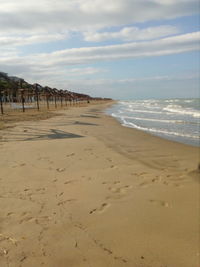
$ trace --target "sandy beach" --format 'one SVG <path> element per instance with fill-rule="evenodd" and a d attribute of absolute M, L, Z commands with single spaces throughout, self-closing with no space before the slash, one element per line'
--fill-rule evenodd
<path fill-rule="evenodd" d="M 199 175 L 198 171 L 199 157 L 199 148 L 166 140 L 132 129 L 121 126 L 115 119 L 105 114 L 104 110 L 108 104 L 92 104 L 86 107 L 76 107 L 57 112 L 61 115 L 44 120 L 19 122 L 15 123 L 15 127 L 0 130 L 0 267 L 37 267 L 42 266 L 51 267 L 199 267 Z"/>

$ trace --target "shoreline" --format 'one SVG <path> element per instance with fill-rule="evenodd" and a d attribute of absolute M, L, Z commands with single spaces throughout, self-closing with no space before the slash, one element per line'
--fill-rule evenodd
<path fill-rule="evenodd" d="M 153 134 L 153 133 L 138 129 L 135 128 L 130 126 L 131 127 L 122 124 L 119 120 L 111 115 L 104 113 L 107 115 L 112 118 L 120 124 L 120 126 L 131 129 L 134 131 L 139 132 L 146 133 L 147 135 L 155 137 L 159 139 L 169 141 L 171 144 L 171 142 L 175 144 L 179 144 L 189 147 L 191 147 L 199 149 L 200 147 L 200 146 L 198 146 L 191 144 L 180 142 L 182 141 L 173 140 L 169 138 L 164 137 L 157 135 Z"/>
<path fill-rule="evenodd" d="M 160 129 L 159 127 L 152 128 L 149 126 L 145 126 L 141 124 L 140 123 L 140 127 L 136 122 L 133 122 L 133 127 L 131 125 L 132 123 L 129 124 L 129 122 L 124 122 L 123 116 L 121 116 L 123 117 L 111 115 L 114 114 L 120 110 L 119 107 L 118 109 L 113 105 L 114 106 L 107 110 L 106 109 L 106 113 L 116 119 L 122 126 L 142 131 L 154 136 L 156 136 L 167 140 L 184 144 L 191 146 L 198 147 L 200 147 L 199 141 L 199 137 L 198 136 L 186 135 L 182 133 L 184 132 L 178 132 L 175 128 L 171 133 L 169 130 L 169 124 L 167 128 Z M 114 104 L 118 104 L 118 108 L 119 106 L 120 108 L 120 102 L 122 101 L 118 101 Z M 155 120 L 157 119 L 153 118 L 151 119 L 157 121 Z M 141 117 L 141 120 L 143 120 L 143 117 Z M 126 113 L 125 115 L 124 119 L 125 118 L 126 118 Z M 185 121 L 184 123 L 189 123 Z M 120 114 L 121 112 L 123 113 L 121 109 Z M 132 117 L 127 117 L 127 118 L 131 118 Z M 170 118 L 167 119 L 170 121 Z M 177 121 L 180 122 L 180 120 Z M 138 119 L 140 118 L 135 118 Z"/>
<path fill-rule="evenodd" d="M 107 104 L 97 104 L 58 111 L 59 115 L 43 121 L 33 121 L 19 122 L 13 128 L 0 130 L 0 194 L 1 198 L 0 207 L 1 212 L 0 235 L 0 266 L 5 267 L 33 267 L 37 266 L 58 267 L 89 267 L 124 267 L 158 267 L 162 266 L 179 267 L 197 267 L 199 260 L 198 226 L 199 212 L 199 182 L 198 178 L 199 148 L 167 140 L 136 129 L 124 127 L 114 118 L 104 113 Z"/>

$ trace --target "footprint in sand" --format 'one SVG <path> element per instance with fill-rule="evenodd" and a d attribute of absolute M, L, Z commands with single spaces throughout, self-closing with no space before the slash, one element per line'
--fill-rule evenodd
<path fill-rule="evenodd" d="M 109 187 L 111 188 L 107 188 L 113 193 L 124 193 L 123 188 L 115 188 Z"/>
<path fill-rule="evenodd" d="M 164 181 L 163 183 L 164 185 L 168 185 L 170 184 L 166 181 Z"/>
<path fill-rule="evenodd" d="M 10 216 L 14 215 L 14 212 L 8 212 L 6 216 L 8 216 L 6 217 Z"/>
<path fill-rule="evenodd" d="M 140 172 L 142 173 L 136 173 L 136 175 L 141 176 L 147 175 L 149 173 L 145 172 Z"/>
<path fill-rule="evenodd" d="M 26 212 L 26 211 L 22 213 L 21 216 L 21 217 L 26 215 L 30 213 L 28 212 Z"/>
<path fill-rule="evenodd" d="M 153 183 L 160 182 L 161 181 L 161 177 L 159 176 L 155 176 L 155 178 L 152 178 L 151 181 Z"/>
<path fill-rule="evenodd" d="M 69 180 L 65 182 L 63 183 L 65 184 L 70 184 L 76 182 L 76 180 Z"/>
<path fill-rule="evenodd" d="M 118 167 L 114 165 L 111 165 L 110 168 L 112 169 L 116 169 Z"/>
<path fill-rule="evenodd" d="M 64 200 L 57 203 L 58 206 L 61 206 L 67 203 L 70 203 L 76 201 L 76 199 L 66 199 L 68 200 Z"/>
<path fill-rule="evenodd" d="M 131 189 L 133 187 L 129 185 L 124 185 L 126 186 L 116 187 L 110 187 L 108 188 L 110 192 L 111 191 L 113 194 L 114 195 L 107 196 L 106 199 L 110 199 L 113 200 L 111 199 L 115 200 L 120 199 L 127 195 L 127 190 Z"/>
<path fill-rule="evenodd" d="M 140 182 L 139 187 L 145 187 L 149 185 L 150 185 L 150 181 L 145 181 L 141 183 Z"/>
<path fill-rule="evenodd" d="M 90 211 L 89 213 L 92 214 L 98 212 L 100 213 L 105 211 L 106 208 L 110 206 L 108 203 L 102 203 L 100 207 L 98 208 L 96 208 Z"/>
<path fill-rule="evenodd" d="M 156 176 L 155 178 L 150 178 L 147 180 L 145 180 L 139 184 L 139 187 L 145 187 L 152 184 L 155 184 L 161 181 L 161 177 Z"/>
<path fill-rule="evenodd" d="M 21 224 L 25 222 L 33 222 L 37 224 L 45 224 L 51 220 L 52 218 L 49 216 L 42 216 L 35 218 L 37 217 L 28 216 L 26 218 L 25 216 L 22 220 L 21 219 L 19 223 Z"/>
<path fill-rule="evenodd" d="M 63 168 L 57 168 L 56 171 L 59 172 L 63 172 L 67 169 Z"/>
<path fill-rule="evenodd" d="M 38 188 L 34 190 L 38 192 L 39 192 L 47 190 L 44 188 Z"/>
<path fill-rule="evenodd" d="M 118 184 L 122 182 L 119 181 L 114 181 L 113 184 Z"/>
<path fill-rule="evenodd" d="M 149 200 L 151 203 L 159 204 L 160 205 L 167 208 L 168 206 L 169 208 L 169 203 L 165 201 L 159 200 L 151 200 L 153 199 Z"/>
<path fill-rule="evenodd" d="M 23 163 L 19 164 L 17 163 L 12 166 L 10 167 L 14 168 L 26 166 L 26 163 Z"/>
<path fill-rule="evenodd" d="M 31 190 L 29 188 L 25 188 L 24 191 L 26 192 Z"/>
<path fill-rule="evenodd" d="M 71 153 L 71 154 L 66 155 L 66 157 L 71 157 L 75 155 L 75 153 Z"/>
<path fill-rule="evenodd" d="M 103 181 L 102 184 L 114 184 L 114 185 L 122 183 L 118 180 L 113 182 L 107 181 Z"/>
<path fill-rule="evenodd" d="M 131 189 L 133 187 L 129 185 L 124 185 L 126 186 L 116 187 L 111 187 L 107 188 L 112 192 L 115 193 L 122 193 L 123 194 L 127 192 L 127 189 Z"/>
<path fill-rule="evenodd" d="M 28 216 L 19 221 L 19 224 L 21 224 L 25 222 L 35 222 L 36 220 L 37 219 L 31 216 Z"/>
<path fill-rule="evenodd" d="M 15 245 L 17 245 L 17 243 L 18 241 L 13 237 L 8 236 L 4 234 L 0 233 L 0 241 L 8 241 Z M 7 255 L 6 254 L 9 252 L 7 250 L 3 249 L 3 254 Z"/>
<path fill-rule="evenodd" d="M 26 164 L 27 163 L 22 163 L 18 166 L 25 166 Z"/>
<path fill-rule="evenodd" d="M 183 187 L 183 185 L 182 184 L 174 183 L 173 186 L 178 187 Z"/>
<path fill-rule="evenodd" d="M 190 181 L 186 175 L 178 175 L 172 174 L 174 175 L 167 175 L 166 178 L 167 176 L 167 181 L 164 182 L 165 185 L 168 184 L 172 185 L 176 187 L 183 187 L 185 184 L 186 183 Z"/>

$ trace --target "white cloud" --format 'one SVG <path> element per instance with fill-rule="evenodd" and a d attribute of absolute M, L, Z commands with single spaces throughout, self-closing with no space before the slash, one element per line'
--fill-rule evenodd
<path fill-rule="evenodd" d="M 173 37 L 164 38 L 159 40 L 145 42 L 135 43 L 136 42 L 126 44 L 112 45 L 108 46 L 88 47 L 68 49 L 54 52 L 47 54 L 42 54 L 34 55 L 34 61 L 42 61 L 41 63 L 45 65 L 64 64 L 68 65 L 73 64 L 82 64 L 86 63 L 102 61 L 115 60 L 129 58 L 143 57 L 154 56 L 159 56 L 171 54 L 191 51 L 200 49 L 199 48 L 200 32 L 193 32 L 195 33 L 186 34 Z"/>
<path fill-rule="evenodd" d="M 198 0 L 180 0 L 176 1 L 146 0 L 82 0 L 42 0 L 38 1 L 28 0 L 1 0 L 0 7 L 0 31 L 9 34 L 22 33 L 29 34 L 33 31 L 38 33 L 55 32 L 59 33 L 67 30 L 70 31 L 82 31 L 98 29 L 106 27 L 123 25 L 153 20 L 168 19 L 186 15 L 190 15 L 198 12 Z"/>
<path fill-rule="evenodd" d="M 50 68 L 41 66 L 35 67 L 36 66 L 32 67 L 32 71 L 34 72 L 34 76 L 41 78 L 41 77 L 44 78 L 53 77 L 53 79 L 57 79 L 59 76 L 59 79 L 65 78 L 64 79 L 83 77 L 81 76 L 90 76 L 90 77 L 95 74 L 102 73 L 106 72 L 106 70 L 98 68 L 91 67 L 73 68 L 63 68 L 59 66 L 53 67 Z M 27 70 L 26 76 L 29 75 L 29 70 Z M 32 74 L 30 74 L 30 77 L 32 77 Z"/>
<path fill-rule="evenodd" d="M 20 56 L 13 53 L 10 56 L 7 52 L 4 57 L 0 57 L 0 70 L 7 72 L 12 75 L 17 75 L 29 79 L 33 82 L 37 80 L 42 82 L 44 84 L 49 84 L 51 81 L 55 83 L 68 83 L 69 79 L 73 78 L 78 78 L 84 75 L 89 78 L 95 74 L 101 73 L 106 70 L 92 67 L 71 67 L 74 65 L 87 64 L 107 61 L 136 58 L 141 57 L 160 56 L 197 50 L 199 50 L 200 32 L 193 32 L 195 33 L 186 34 L 173 37 L 164 38 L 159 40 L 141 42 L 136 44 L 136 42 L 125 44 L 105 46 L 75 48 L 58 51 L 50 53 L 29 55 L 30 56 Z M 126 82 L 123 78 L 122 81 Z M 95 85 L 94 81 L 91 82 Z"/>
<path fill-rule="evenodd" d="M 1 36 L 0 34 L 0 47 L 12 47 L 28 45 L 39 43 L 46 43 L 54 41 L 62 40 L 68 38 L 68 35 L 66 34 L 58 34 L 54 33 L 56 34 L 46 34 L 22 36 L 5 36 L 7 35 Z"/>
<path fill-rule="evenodd" d="M 103 69 L 91 67 L 82 67 L 78 65 L 125 59 L 131 59 L 145 57 L 161 56 L 198 50 L 200 37 L 199 32 L 186 34 L 165 38 L 164 37 L 180 33 L 176 27 L 170 26 L 165 26 L 149 27 L 145 29 L 130 26 L 136 23 L 165 20 L 198 13 L 198 0 L 81 0 L 42 0 L 38 1 L 28 0 L 0 0 L 0 48 L 1 52 L 0 63 L 0 70 L 7 72 L 11 75 L 18 75 L 33 82 L 37 80 L 42 83 L 56 86 L 60 84 L 61 88 L 68 83 L 73 86 L 77 82 L 77 87 L 83 88 L 87 85 L 92 88 L 95 84 L 94 80 L 88 80 L 84 82 L 84 77 L 89 77 L 105 71 Z M 48 46 L 49 42 L 67 39 L 73 33 L 77 34 L 78 40 L 82 33 L 86 41 L 90 41 L 94 42 L 108 40 L 121 40 L 130 43 L 106 46 L 83 47 L 54 51 L 59 47 L 63 47 L 64 43 Z M 45 53 L 38 53 L 32 54 L 31 49 L 26 49 L 26 56 L 22 56 L 24 51 L 20 46 L 35 44 L 47 43 L 48 49 L 55 52 Z M 117 83 L 122 85 L 137 81 L 121 79 Z M 97 89 L 102 84 L 103 80 L 96 80 Z M 111 31 L 111 27 L 119 28 L 123 30 L 116 32 Z M 105 85 L 109 84 L 109 80 L 105 80 Z M 111 78 L 110 85 L 114 83 Z M 157 77 L 158 80 L 164 77 Z M 69 43 L 70 47 L 74 43 Z M 44 50 L 46 46 L 42 46 Z"/>
<path fill-rule="evenodd" d="M 74 68 L 67 70 L 67 72 L 69 75 L 70 76 L 80 76 L 91 75 L 99 73 L 106 72 L 106 70 L 92 67 L 88 67 L 84 68 Z"/>
<path fill-rule="evenodd" d="M 99 42 L 108 40 L 112 40 L 133 41 L 150 40 L 159 38 L 179 33 L 179 29 L 177 27 L 168 25 L 160 25 L 162 26 L 143 28 L 145 29 L 140 29 L 137 27 L 125 27 L 120 30 L 121 31 L 115 32 L 84 32 L 84 39 L 85 41 L 94 42 Z"/>
<path fill-rule="evenodd" d="M 199 50 L 200 32 L 192 33 L 176 36 L 165 38 L 158 40 L 141 42 L 139 43 L 135 42 L 126 44 L 113 45 L 107 46 L 87 47 L 77 48 L 62 50 L 50 53 L 38 54 L 31 55 L 22 57 L 18 56 L 14 56 L 10 57 L 9 56 L 1 57 L 0 62 L 0 66 L 25 66 L 30 68 L 34 66 L 47 67 L 49 68 L 57 66 L 67 66 L 81 64 L 86 64 L 99 62 L 104 61 L 108 61 L 141 57 L 160 56 L 172 54 L 192 51 Z"/>

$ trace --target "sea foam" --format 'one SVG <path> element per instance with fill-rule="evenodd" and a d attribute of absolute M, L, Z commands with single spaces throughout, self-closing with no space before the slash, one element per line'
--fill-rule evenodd
<path fill-rule="evenodd" d="M 165 138 L 192 145 L 199 146 L 199 130 L 200 124 L 199 117 L 200 119 L 199 99 L 161 99 L 163 100 L 147 99 L 149 100 L 120 101 L 110 109 L 107 112 L 121 122 L 123 126 L 129 127 L 148 132 Z"/>

